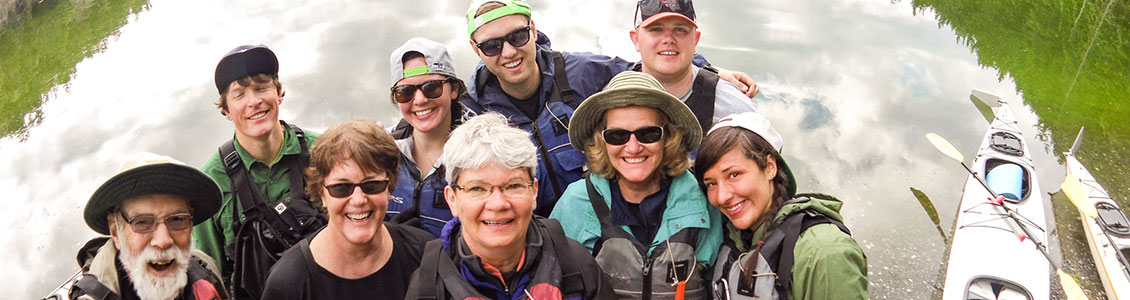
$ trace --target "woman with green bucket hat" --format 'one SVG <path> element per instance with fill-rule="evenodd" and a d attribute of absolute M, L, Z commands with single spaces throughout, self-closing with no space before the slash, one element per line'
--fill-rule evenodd
<path fill-rule="evenodd" d="M 588 158 L 588 175 L 568 187 L 550 217 L 560 220 L 568 236 L 580 242 L 590 250 L 605 273 L 609 275 L 619 298 L 626 299 L 650 298 L 707 299 L 709 288 L 707 271 L 714 261 L 722 238 L 720 213 L 710 207 L 694 177 L 688 170 L 691 164 L 688 154 L 697 149 L 702 137 L 701 127 L 690 109 L 675 97 L 665 92 L 659 82 L 648 74 L 627 71 L 614 76 L 603 92 L 592 95 L 579 106 L 569 124 L 569 137 L 573 147 L 583 150 Z"/>

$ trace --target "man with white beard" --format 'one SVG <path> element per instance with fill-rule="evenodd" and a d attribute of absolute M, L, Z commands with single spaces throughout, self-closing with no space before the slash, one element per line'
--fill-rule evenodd
<path fill-rule="evenodd" d="M 79 252 L 78 259 L 84 275 L 74 286 L 70 293 L 71 299 L 139 299 L 143 300 L 200 299 L 228 299 L 214 260 L 192 246 L 191 231 L 193 226 L 211 217 L 219 208 L 221 196 L 217 184 L 203 173 L 171 158 L 150 153 L 142 153 L 124 162 L 116 175 L 105 182 L 93 193 L 84 210 L 84 219 L 90 228 L 103 235 L 88 242 Z"/>

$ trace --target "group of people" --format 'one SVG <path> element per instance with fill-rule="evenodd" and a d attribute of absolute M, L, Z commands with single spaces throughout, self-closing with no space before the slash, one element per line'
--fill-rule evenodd
<path fill-rule="evenodd" d="M 752 105 L 758 88 L 745 74 L 716 69 L 694 52 L 700 36 L 691 0 L 639 0 L 630 37 L 643 58 L 639 63 L 596 54 L 553 51 L 547 37 L 536 29 L 529 3 L 521 0 L 474 0 L 467 12 L 469 44 L 483 61 L 467 83 L 459 78 L 445 46 L 423 38 L 410 39 L 390 54 L 391 98 L 403 119 L 389 128 L 369 119 L 341 122 L 319 134 L 279 120 L 278 110 L 285 94 L 278 77 L 279 61 L 266 45 L 240 46 L 223 56 L 216 68 L 217 108 L 234 124 L 235 134 L 199 170 L 158 154 L 143 154 L 127 162 L 93 194 L 83 213 L 88 226 L 103 235 L 81 248 L 78 259 L 84 274 L 70 291 L 73 299 L 862 299 L 867 298 L 867 259 L 838 213 L 843 202 L 824 194 L 798 194 L 794 177 L 780 152 L 784 139 Z"/>

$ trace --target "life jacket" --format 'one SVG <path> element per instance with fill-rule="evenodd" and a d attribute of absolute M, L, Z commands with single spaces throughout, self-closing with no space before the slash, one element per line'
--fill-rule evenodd
<path fill-rule="evenodd" d="M 691 94 L 684 103 L 689 107 L 699 122 L 705 136 L 711 126 L 712 127 L 715 108 L 716 90 L 719 78 L 717 69 L 711 66 L 706 66 L 700 68 L 692 83 Z M 636 64 L 633 68 L 634 71 L 642 71 L 642 64 Z"/>
<path fill-rule="evenodd" d="M 187 272 L 187 284 L 178 299 L 193 300 L 222 300 L 224 296 L 222 282 L 214 273 L 208 270 L 204 261 L 194 255 L 190 257 Z M 121 296 L 115 293 L 105 285 L 94 274 L 85 274 L 70 288 L 69 297 L 73 299 L 111 300 L 120 300 Z M 89 261 L 93 259 L 98 249 L 108 241 L 110 237 L 101 237 L 90 240 L 79 253 L 79 262 L 85 271 L 89 270 Z"/>
<path fill-rule="evenodd" d="M 284 155 L 279 162 L 289 165 L 290 197 L 273 204 L 267 204 L 263 196 L 258 190 L 243 164 L 231 141 L 226 142 L 219 150 L 227 175 L 232 179 L 232 188 L 236 191 L 242 210 L 242 217 L 236 214 L 236 209 L 231 210 L 233 221 L 232 225 L 235 236 L 235 240 L 224 247 L 225 255 L 233 270 L 229 288 L 233 296 L 238 299 L 257 299 L 261 296 L 270 267 L 281 257 L 282 253 L 306 237 L 315 233 L 326 224 L 326 215 L 315 207 L 304 193 L 305 187 L 304 171 L 309 164 L 309 152 L 304 132 L 299 128 L 280 121 L 285 126 L 292 128 L 296 133 L 301 149 L 300 155 Z"/>
<path fill-rule="evenodd" d="M 585 291 L 584 280 L 579 262 L 568 251 L 568 241 L 560 224 L 555 220 L 535 216 L 531 221 L 531 230 L 539 230 L 542 237 L 539 258 L 532 274 L 522 275 L 530 277 L 525 290 L 513 291 L 521 299 L 529 295 L 534 299 L 581 299 Z M 419 299 L 458 299 L 465 300 L 494 298 L 479 292 L 464 276 L 450 254 L 444 248 L 442 240 L 434 240 L 427 243 L 417 273 L 420 284 L 413 283 Z M 459 247 L 457 243 L 452 243 L 450 247 Z"/>
<path fill-rule="evenodd" d="M 844 224 L 813 209 L 807 209 L 794 212 L 786 217 L 785 221 L 771 232 L 764 240 L 760 253 L 755 258 L 752 251 L 739 255 L 733 245 L 723 244 L 718 255 L 719 262 L 712 275 L 714 294 L 714 299 L 727 300 L 770 299 L 787 299 L 792 283 L 792 269 L 794 261 L 794 247 L 800 235 L 810 227 L 820 224 L 834 224 L 842 231 L 850 236 L 850 231 Z M 786 201 L 784 205 L 807 202 L 812 198 L 822 198 L 831 196 L 816 194 L 799 194 L 796 198 Z M 752 283 L 742 275 L 742 268 L 752 259 L 757 259 L 757 263 L 753 271 Z"/>
<path fill-rule="evenodd" d="M 515 108 L 511 113 L 504 112 L 512 125 L 531 133 L 531 139 L 537 147 L 539 164 L 535 173 L 539 184 L 535 214 L 545 217 L 549 216 L 557 200 L 563 193 L 567 185 L 581 178 L 587 157 L 571 145 L 568 136 L 568 124 L 575 110 L 583 100 L 569 82 L 565 59 L 562 53 L 544 48 L 539 44 L 537 62 L 543 71 L 549 62 L 545 60 L 552 60 L 554 73 L 551 81 L 541 86 L 550 90 L 549 98 L 540 111 L 537 119 L 531 120 Z M 491 77 L 486 70 L 476 76 L 476 85 L 485 86 L 485 79 Z M 505 97 L 500 90 L 498 94 L 491 94 L 492 99 L 479 101 L 498 103 L 504 101 Z M 511 106 L 508 102 L 500 105 Z M 493 98 L 504 98 L 499 100 Z"/>
<path fill-rule="evenodd" d="M 590 179 L 586 175 L 585 180 L 590 201 L 601 225 L 601 235 L 596 242 L 592 252 L 603 272 L 611 277 L 611 284 L 619 299 L 707 299 L 706 272 L 698 266 L 695 252 L 700 228 L 684 228 L 656 246 L 649 256 L 647 251 L 652 245 L 643 245 L 636 238 L 619 226 L 613 223 L 610 208 L 605 203 L 604 199 L 596 190 Z"/>
<path fill-rule="evenodd" d="M 443 227 L 453 216 L 444 197 L 444 189 L 447 183 L 444 179 L 446 166 L 441 166 L 425 177 L 421 175 L 419 169 L 409 161 L 406 156 L 401 155 L 397 184 L 391 194 L 386 219 L 394 223 L 403 224 L 423 229 L 438 237 Z"/>
<path fill-rule="evenodd" d="M 443 190 L 447 184 L 445 177 L 445 166 L 441 165 L 427 176 L 423 176 L 415 162 L 409 160 L 408 156 L 402 153 L 400 157 L 399 172 L 396 186 L 392 190 L 386 213 L 386 221 L 424 229 L 438 237 L 443 227 L 453 217 L 445 199 Z M 402 118 L 390 133 L 395 140 L 411 139 L 413 128 L 410 123 Z M 456 101 L 452 101 L 451 107 L 452 123 L 452 129 L 461 123 L 464 108 Z"/>

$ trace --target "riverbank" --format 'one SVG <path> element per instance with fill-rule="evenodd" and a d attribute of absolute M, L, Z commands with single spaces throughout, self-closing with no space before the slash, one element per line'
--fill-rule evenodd
<path fill-rule="evenodd" d="M 65 88 L 74 72 L 75 65 L 87 57 L 103 50 L 107 39 L 117 35 L 117 30 L 128 22 L 128 17 L 148 7 L 148 0 L 109 1 L 67 0 L 1 0 L 8 17 L 0 28 L 0 49 L 5 49 L 5 54 L 0 57 L 0 90 L 4 91 L 0 96 L 0 136 L 22 135 L 28 126 L 33 126 L 41 120 L 40 105 L 52 96 L 50 92 L 53 88 Z"/>

